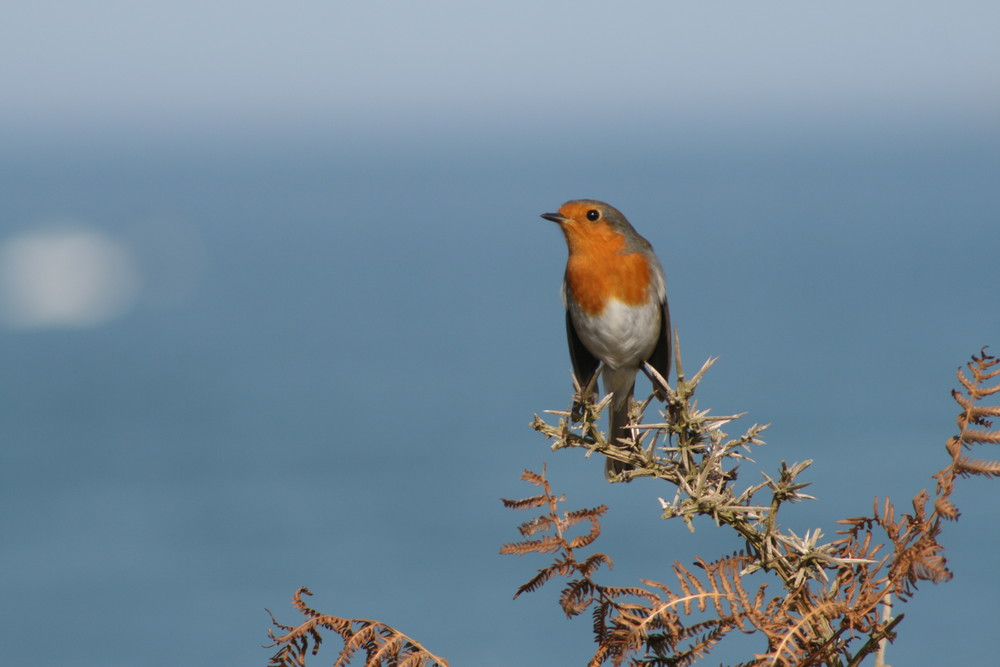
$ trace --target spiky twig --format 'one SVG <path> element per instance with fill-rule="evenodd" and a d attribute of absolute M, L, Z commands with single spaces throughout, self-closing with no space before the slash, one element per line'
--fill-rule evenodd
<path fill-rule="evenodd" d="M 623 481 L 644 477 L 660 479 L 676 486 L 672 501 L 660 499 L 663 518 L 681 517 L 693 531 L 693 517 L 705 516 L 736 531 L 747 543 L 749 552 L 731 557 L 740 563 L 738 571 L 704 565 L 714 588 L 700 588 L 675 566 L 678 578 L 689 583 L 678 594 L 653 581 L 629 594 L 657 604 L 648 607 L 636 602 L 626 610 L 614 596 L 598 604 L 594 614 L 606 622 L 594 624 L 598 647 L 594 664 L 609 660 L 619 665 L 626 653 L 652 649 L 673 651 L 662 664 L 683 664 L 694 653 L 678 652 L 678 628 L 691 629 L 671 615 L 669 625 L 673 633 L 653 641 L 648 634 L 630 635 L 626 642 L 615 631 L 628 626 L 630 618 L 644 618 L 635 627 L 644 629 L 654 616 L 653 608 L 674 612 L 677 602 L 711 598 L 730 605 L 713 620 L 697 622 L 714 639 L 693 651 L 701 655 L 733 627 L 750 627 L 766 636 L 768 649 L 749 664 L 800 664 L 855 665 L 894 637 L 893 630 L 903 617 L 879 616 L 878 605 L 892 593 L 903 600 L 913 594 L 919 580 L 944 581 L 950 578 L 939 539 L 943 520 L 955 520 L 959 513 L 950 499 L 957 476 L 1000 477 L 1000 462 L 968 458 L 963 449 L 986 443 L 1000 443 L 1000 431 L 989 430 L 1000 406 L 982 406 L 979 401 L 1000 392 L 1000 386 L 986 386 L 1000 374 L 1000 361 L 982 351 L 958 375 L 965 392 L 952 394 L 963 409 L 959 419 L 960 433 L 946 444 L 952 462 L 936 474 L 937 490 L 931 513 L 925 507 L 931 496 L 925 491 L 913 497 L 913 512 L 898 516 L 890 501 L 876 502 L 872 516 L 841 520 L 847 527 L 836 541 L 823 542 L 821 530 L 806 531 L 802 536 L 779 528 L 776 518 L 783 504 L 812 498 L 801 491 L 809 484 L 798 479 L 812 461 L 781 465 L 777 475 L 740 490 L 734 489 L 739 463 L 747 461 L 750 445 L 762 445 L 759 435 L 767 426 L 752 425 L 741 437 L 730 439 L 720 428 L 742 415 L 714 416 L 696 406 L 695 389 L 715 360 L 710 358 L 689 381 L 685 377 L 676 343 L 677 389 L 671 389 L 651 368 L 646 369 L 654 383 L 667 389 L 668 399 L 661 423 L 633 425 L 637 435 L 626 447 L 610 446 L 597 424 L 609 398 L 594 403 L 577 387 L 573 411 L 552 412 L 559 420 L 554 426 L 536 416 L 532 427 L 555 441 L 551 449 L 582 448 L 619 460 L 634 468 L 621 475 Z M 758 571 L 776 576 L 784 593 L 766 602 L 763 585 L 748 606 L 743 579 Z M 567 585 L 594 591 L 603 590 L 589 575 Z M 650 399 L 635 405 L 634 422 L 640 422 Z M 887 537 L 890 550 L 876 540 L 876 531 Z M 640 664 L 658 664 L 638 657 Z M 763 618 L 754 610 L 767 609 Z M 768 501 L 754 500 L 765 493 Z M 730 566 L 735 560 L 717 560 Z"/>

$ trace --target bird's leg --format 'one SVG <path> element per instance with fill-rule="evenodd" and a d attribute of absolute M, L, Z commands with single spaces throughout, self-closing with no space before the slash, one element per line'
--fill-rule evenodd
<path fill-rule="evenodd" d="M 592 404 L 596 393 L 597 380 L 603 367 L 603 361 L 595 369 L 588 382 L 584 387 L 580 387 L 574 374 L 574 387 L 577 393 L 572 405 L 571 417 L 574 422 L 580 422 L 583 418 L 585 405 Z"/>

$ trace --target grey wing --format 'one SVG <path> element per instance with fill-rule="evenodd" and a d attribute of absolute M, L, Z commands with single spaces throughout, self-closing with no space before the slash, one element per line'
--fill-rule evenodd
<path fill-rule="evenodd" d="M 599 365 L 599 361 L 583 344 L 577 332 L 569 310 L 566 310 L 566 326 L 570 355 L 574 374 L 582 389 L 590 383 Z"/>
<path fill-rule="evenodd" d="M 665 380 L 668 379 L 671 363 L 672 334 L 671 330 L 669 308 L 666 299 L 664 299 L 661 311 L 660 336 L 656 346 L 647 361 Z M 662 400 L 666 399 L 662 392 L 657 392 L 657 396 Z"/>

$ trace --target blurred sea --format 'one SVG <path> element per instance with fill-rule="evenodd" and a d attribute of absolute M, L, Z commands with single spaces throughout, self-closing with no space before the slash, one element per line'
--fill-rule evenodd
<path fill-rule="evenodd" d="M 669 563 L 742 547 L 706 523 L 695 534 L 660 520 L 657 497 L 673 494 L 650 483 L 604 485 L 599 462 L 552 451 L 527 425 L 533 413 L 566 407 L 571 382 L 558 291 L 566 249 L 557 229 L 537 216 L 575 197 L 601 198 L 619 207 L 656 248 L 668 272 L 670 301 L 687 369 L 721 356 L 703 385 L 702 406 L 774 424 L 756 458 L 768 473 L 782 461 L 812 459 L 813 504 L 790 508 L 784 522 L 799 533 L 819 527 L 832 539 L 838 518 L 870 512 L 873 497 L 890 495 L 902 511 L 945 462 L 943 443 L 954 430 L 954 369 L 985 344 L 1000 350 L 997 262 L 1000 144 L 995 134 L 940 137 L 803 136 L 741 144 L 645 138 L 593 147 L 566 135 L 393 145 L 329 139 L 293 145 L 170 141 L 23 146 L 0 156 L 0 244 L 40 230 L 86 229 L 125 248 L 135 269 L 134 302 L 100 326 L 9 327 L 0 332 L 0 513 L 4 663 L 45 665 L 264 665 L 268 607 L 284 624 L 298 622 L 286 600 L 300 586 L 310 586 L 322 612 L 384 620 L 459 665 L 582 664 L 590 655 L 589 619 L 565 620 L 556 603 L 557 586 L 512 602 L 513 591 L 545 563 L 497 555 L 524 517 L 502 510 L 498 498 L 530 495 L 519 473 L 547 462 L 550 477 L 572 507 L 610 505 L 604 536 L 594 546 L 615 558 L 612 582 L 670 578 Z M 1000 585 L 994 571 L 1000 540 L 996 485 L 972 479 L 958 493 L 963 519 L 944 533 L 956 580 L 922 587 L 888 656 L 891 664 L 988 664 Z M 742 644 L 716 660 L 748 659 Z M 740 480 L 753 484 L 759 474 L 747 465 Z M 330 635 L 326 664 L 337 650 Z"/>

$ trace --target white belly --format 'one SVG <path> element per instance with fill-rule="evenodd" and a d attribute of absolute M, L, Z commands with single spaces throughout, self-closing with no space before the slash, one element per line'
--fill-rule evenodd
<path fill-rule="evenodd" d="M 660 335 L 661 305 L 655 302 L 642 306 L 632 306 L 613 299 L 607 303 L 600 315 L 591 316 L 571 307 L 571 316 L 579 337 L 588 350 L 608 366 L 614 368 L 637 368 L 652 354 Z"/>

